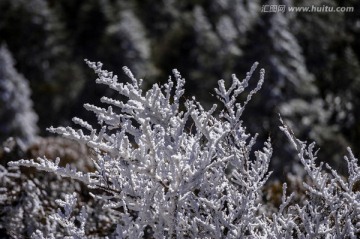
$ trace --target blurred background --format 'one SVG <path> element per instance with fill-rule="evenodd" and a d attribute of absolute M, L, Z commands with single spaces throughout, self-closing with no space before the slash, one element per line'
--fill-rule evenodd
<path fill-rule="evenodd" d="M 167 81 L 172 69 L 177 68 L 186 80 L 186 96 L 196 95 L 197 99 L 208 108 L 217 100 L 212 95 L 219 79 L 225 79 L 229 84 L 232 72 L 242 79 L 255 61 L 259 62 L 261 68 L 266 68 L 266 78 L 262 89 L 247 106 L 243 116 L 244 124 L 250 133 L 260 133 L 257 148 L 261 147 L 264 140 L 270 136 L 273 142 L 274 152 L 271 170 L 275 170 L 274 177 L 280 178 L 288 172 L 296 170 L 296 155 L 280 130 L 279 113 L 300 139 L 317 142 L 320 147 L 319 157 L 343 173 L 345 165 L 343 158 L 347 146 L 352 147 L 354 153 L 359 157 L 360 123 L 360 57 L 360 1 L 354 0 L 335 1 L 331 0 L 166 0 L 159 1 L 139 0 L 0 0 L 0 142 L 7 142 L 8 137 L 16 137 L 21 140 L 23 147 L 31 147 L 39 136 L 45 138 L 50 135 L 45 129 L 52 126 L 72 126 L 71 118 L 75 116 L 88 119 L 92 117 L 82 106 L 85 102 L 99 105 L 100 96 L 117 97 L 113 91 L 95 83 L 96 74 L 84 64 L 84 59 L 103 62 L 105 69 L 112 71 L 119 76 L 119 81 L 127 81 L 127 77 L 121 71 L 122 66 L 127 65 L 138 78 L 144 78 L 144 87 Z M 313 6 L 353 7 L 353 12 L 268 12 L 268 6 Z M 259 76 L 258 72 L 253 76 L 249 91 L 256 85 Z"/>

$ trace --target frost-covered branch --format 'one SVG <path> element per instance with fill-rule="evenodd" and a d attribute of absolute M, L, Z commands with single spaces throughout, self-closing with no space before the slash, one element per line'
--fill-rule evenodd
<path fill-rule="evenodd" d="M 90 187 L 104 192 L 93 196 L 106 202 L 106 207 L 113 210 L 121 208 L 116 222 L 125 237 L 138 237 L 144 234 L 145 229 L 149 229 L 155 237 L 190 235 L 194 237 L 214 237 L 221 238 L 224 233 L 230 238 L 239 238 L 251 232 L 258 224 L 256 217 L 260 205 L 260 191 L 269 176 L 267 172 L 272 150 L 269 142 L 266 143 L 263 151 L 258 151 L 252 156 L 251 150 L 256 138 L 246 134 L 240 120 L 243 109 L 253 94 L 259 90 L 264 78 L 264 70 L 260 70 L 260 80 L 257 87 L 251 91 L 245 103 L 241 106 L 237 101 L 237 97 L 246 89 L 251 76 L 255 73 L 257 62 L 251 69 L 244 80 L 240 82 L 234 74 L 232 84 L 228 90 L 222 80 L 219 84 L 219 88 L 215 90 L 224 106 L 220 118 L 215 115 L 216 104 L 208 112 L 194 99 L 181 102 L 185 81 L 177 70 L 173 71 L 175 82 L 171 78 L 163 86 L 155 84 L 147 93 L 141 90 L 141 80 L 136 79 L 127 67 L 122 68 L 131 81 L 127 83 L 119 83 L 117 77 L 113 73 L 102 69 L 102 64 L 85 61 L 98 75 L 97 83 L 107 85 L 128 99 L 124 101 L 102 97 L 101 102 L 111 105 L 107 108 L 86 104 L 84 108 L 95 113 L 101 126 L 100 132 L 84 120 L 75 117 L 73 121 L 90 133 L 68 127 L 50 128 L 50 131 L 84 144 L 93 149 L 96 154 L 94 159 L 95 172 L 79 172 L 69 166 L 65 168 L 59 167 L 59 160 L 54 162 L 45 158 L 40 158 L 36 161 L 30 160 L 21 160 L 10 164 L 33 167 L 82 181 Z M 235 167 L 230 178 L 224 173 L 229 164 Z M 194 128 L 189 130 L 189 124 L 193 124 Z"/>
<path fill-rule="evenodd" d="M 72 119 L 82 129 L 74 129 L 70 127 L 50 127 L 49 131 L 86 145 L 92 153 L 89 157 L 94 167 L 86 173 L 69 165 L 61 168 L 59 159 L 53 160 L 41 157 L 36 160 L 19 160 L 9 165 L 31 167 L 82 182 L 88 188 L 93 199 L 101 203 L 107 222 L 114 231 L 111 236 L 117 238 L 358 238 L 360 231 L 359 225 L 360 201 L 359 191 L 360 168 L 356 159 L 349 148 L 349 156 L 344 158 L 348 165 L 349 175 L 346 179 L 330 167 L 317 162 L 317 151 L 314 143 L 308 144 L 296 138 L 290 128 L 281 120 L 281 129 L 294 147 L 306 174 L 301 186 L 305 193 L 299 201 L 295 191 L 289 195 L 287 183 L 280 187 L 279 207 L 271 210 L 264 200 L 263 190 L 271 174 L 268 170 L 273 151 L 269 137 L 261 150 L 254 150 L 257 136 L 247 133 L 241 119 L 245 107 L 262 86 L 265 72 L 260 69 L 260 79 L 242 104 L 238 102 L 239 95 L 250 85 L 249 80 L 254 77 L 258 63 L 255 63 L 241 82 L 234 74 L 229 88 L 220 80 L 215 92 L 222 105 L 214 105 L 207 111 L 194 97 L 183 101 L 185 81 L 177 70 L 173 70 L 173 76 L 163 85 L 156 84 L 146 92 L 141 89 L 142 80 L 136 78 L 127 67 L 123 68 L 130 82 L 119 82 L 118 77 L 102 68 L 102 64 L 86 61 L 98 76 L 97 83 L 106 85 L 118 92 L 121 97 L 114 99 L 103 97 L 100 102 L 110 105 L 106 107 L 84 104 L 85 109 L 96 114 L 99 126 L 92 125 L 85 120 L 77 118 Z M 90 206 L 82 207 L 78 218 L 73 215 L 76 199 L 75 194 L 67 194 L 64 200 L 55 200 L 62 209 L 48 217 L 46 230 L 37 229 L 32 232 L 32 238 L 55 238 L 60 235 L 75 238 L 90 238 L 85 224 L 93 211 Z"/>

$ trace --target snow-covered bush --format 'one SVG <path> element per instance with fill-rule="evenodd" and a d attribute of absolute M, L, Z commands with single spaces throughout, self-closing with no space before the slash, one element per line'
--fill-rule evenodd
<path fill-rule="evenodd" d="M 33 143 L 37 135 L 37 116 L 33 109 L 32 101 L 30 97 L 30 90 L 28 82 L 21 74 L 19 74 L 15 68 L 15 63 L 11 54 L 5 45 L 1 45 L 0 48 L 0 143 L 4 142 L 10 136 L 19 138 L 23 144 L 27 145 L 28 144 Z"/>
<path fill-rule="evenodd" d="M 330 172 L 326 172 L 322 162 L 318 166 L 316 162 L 318 150 L 315 150 L 315 143 L 308 144 L 297 139 L 289 128 L 284 123 L 280 128 L 287 136 L 298 153 L 298 156 L 309 178 L 309 183 L 302 184 L 306 190 L 306 198 L 302 205 L 297 204 L 289 207 L 286 215 L 282 215 L 284 209 L 289 203 L 292 196 L 286 197 L 284 188 L 283 204 L 280 207 L 279 215 L 274 215 L 274 228 L 273 232 L 276 238 L 285 236 L 290 237 L 295 231 L 298 238 L 359 238 L 360 234 L 360 194 L 359 190 L 360 172 L 358 161 L 353 154 L 349 147 L 348 152 L 349 156 L 344 156 L 348 167 L 348 175 L 346 179 L 340 175 L 326 163 L 326 169 Z"/>
<path fill-rule="evenodd" d="M 84 104 L 86 109 L 95 113 L 100 127 L 93 126 L 78 117 L 72 120 L 88 132 L 67 127 L 49 128 L 51 132 L 87 145 L 93 152 L 91 159 L 94 165 L 94 171 L 79 171 L 72 166 L 59 167 L 60 159 L 52 160 L 43 157 L 36 160 L 19 160 L 8 165 L 34 167 L 40 170 L 77 180 L 86 185 L 93 199 L 102 203 L 102 214 L 114 232 L 107 235 L 111 238 L 315 238 L 355 238 L 359 235 L 360 225 L 358 217 L 360 198 L 356 188 L 360 173 L 357 161 L 350 151 L 349 168 L 349 178 L 345 180 L 328 166 L 329 173 L 315 163 L 314 144 L 307 145 L 296 138 L 283 122 L 281 128 L 298 151 L 308 179 L 304 187 L 307 193 L 301 203 L 293 203 L 294 194 L 287 196 L 285 183 L 280 208 L 271 213 L 263 199 L 263 188 L 269 177 L 268 168 L 272 153 L 271 140 L 265 142 L 262 150 L 253 150 L 257 138 L 247 133 L 241 119 L 245 107 L 255 93 L 259 91 L 263 82 L 265 71 L 261 68 L 258 84 L 249 93 L 244 103 L 237 103 L 238 96 L 248 87 L 249 80 L 255 73 L 258 63 L 253 65 L 242 82 L 233 74 L 230 86 L 226 88 L 224 80 L 220 80 L 215 92 L 223 107 L 215 105 L 209 110 L 204 109 L 194 98 L 188 99 L 184 96 L 185 81 L 177 70 L 173 70 L 173 77 L 164 85 L 156 84 L 145 93 L 141 87 L 142 81 L 135 78 L 128 68 L 122 68 L 131 81 L 127 83 L 119 83 L 117 77 L 102 68 L 102 64 L 85 61 L 98 75 L 97 83 L 106 85 L 118 92 L 124 101 L 103 97 L 100 102 L 111 105 L 107 108 Z M 47 225 L 31 234 L 33 238 L 84 238 L 91 237 L 88 232 L 94 229 L 95 223 L 89 228 L 85 225 L 95 213 L 89 204 L 76 204 L 76 194 L 65 191 L 56 202 L 63 209 L 56 212 L 52 209 L 45 220 Z"/>

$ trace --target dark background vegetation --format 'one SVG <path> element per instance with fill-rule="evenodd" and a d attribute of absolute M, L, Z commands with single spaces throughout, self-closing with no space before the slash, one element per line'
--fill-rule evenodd
<path fill-rule="evenodd" d="M 344 164 L 342 159 L 346 146 L 351 146 L 356 156 L 360 155 L 358 144 L 360 137 L 360 61 L 360 2 L 356 0 L 337 1 L 331 0 L 286 0 L 282 1 L 238 0 L 165 0 L 161 1 L 139 0 L 130 1 L 112 0 L 0 0 L 0 43 L 4 49 L 0 55 L 0 140 L 4 141 L 11 136 L 17 136 L 32 144 L 27 135 L 19 129 L 29 117 L 24 117 L 23 123 L 11 120 L 25 111 L 34 111 L 39 119 L 32 117 L 28 127 L 38 128 L 38 136 L 48 137 L 46 128 L 50 126 L 71 125 L 71 118 L 75 116 L 91 119 L 91 114 L 81 107 L 85 103 L 99 104 L 99 98 L 104 94 L 116 97 L 113 91 L 95 83 L 96 75 L 84 64 L 84 59 L 103 62 L 105 68 L 117 74 L 120 82 L 128 80 L 120 68 L 126 64 L 138 78 L 143 78 L 145 87 L 167 81 L 172 69 L 176 67 L 187 81 L 187 97 L 195 95 L 207 108 L 217 100 L 211 95 L 218 80 L 223 78 L 229 83 L 233 72 L 241 79 L 256 60 L 266 70 L 266 79 L 262 89 L 246 108 L 243 118 L 249 132 L 259 134 L 259 146 L 268 136 L 272 138 L 275 154 L 271 165 L 276 175 L 280 177 L 290 170 L 295 157 L 279 128 L 279 112 L 300 139 L 315 141 L 321 146 L 320 157 L 341 171 Z M 263 13 L 260 8 L 265 4 L 285 4 L 289 6 L 354 6 L 354 12 L 342 13 Z M 20 87 L 5 87 L 5 82 L 11 82 L 20 77 L 20 86 L 28 82 L 33 106 L 7 108 L 26 94 L 11 98 L 5 95 L 15 91 Z M 251 88 L 255 87 L 259 74 L 253 76 Z M 8 58 L 14 59 L 14 64 L 9 63 Z"/>

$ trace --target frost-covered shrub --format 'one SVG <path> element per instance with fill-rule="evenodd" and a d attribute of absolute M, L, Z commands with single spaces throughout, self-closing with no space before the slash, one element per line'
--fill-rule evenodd
<path fill-rule="evenodd" d="M 348 175 L 346 179 L 340 175 L 326 163 L 326 169 L 330 172 L 326 172 L 321 162 L 319 166 L 316 162 L 318 150 L 315 149 L 315 143 L 308 144 L 297 139 L 289 128 L 284 124 L 280 128 L 286 135 L 298 153 L 298 156 L 310 180 L 302 185 L 306 190 L 306 198 L 301 205 L 299 204 L 289 206 L 290 199 L 293 195 L 287 197 L 284 190 L 283 203 L 280 207 L 279 215 L 274 215 L 274 231 L 277 239 L 281 235 L 285 235 L 290 236 L 293 232 L 300 238 L 358 238 L 360 235 L 360 194 L 358 186 L 360 179 L 360 168 L 357 160 L 349 147 L 348 149 L 349 156 L 344 157 L 348 167 Z M 283 214 L 284 209 L 289 205 L 286 214 Z"/>
<path fill-rule="evenodd" d="M 219 99 L 225 106 L 218 118 L 214 116 L 216 105 L 208 112 L 194 99 L 181 102 L 184 91 L 183 87 L 185 83 L 178 72 L 174 70 L 176 84 L 171 80 L 163 86 L 154 85 L 152 89 L 143 94 L 141 87 L 141 80 L 137 80 L 128 69 L 123 69 L 132 81 L 125 84 L 117 82 L 117 77 L 102 69 L 100 63 L 87 62 L 99 76 L 96 82 L 106 84 L 128 98 L 127 103 L 103 97 L 101 101 L 113 105 L 106 109 L 86 104 L 85 108 L 96 113 L 101 127 L 100 133 L 86 122 L 77 118 L 73 120 L 91 132 L 87 135 L 68 127 L 51 128 L 50 131 L 62 134 L 66 137 L 84 143 L 96 152 L 95 162 L 96 172 L 79 172 L 70 167 L 62 168 L 58 166 L 59 160 L 53 161 L 42 158 L 37 162 L 30 160 L 21 160 L 14 164 L 28 166 L 35 166 L 39 169 L 80 180 L 93 189 L 99 189 L 94 196 L 106 201 L 106 209 L 116 212 L 112 221 L 117 226 L 122 235 L 134 238 L 149 233 L 157 237 L 179 235 L 194 237 L 208 237 L 226 235 L 233 237 L 244 236 L 259 226 L 256 217 L 257 212 L 260 207 L 260 190 L 267 177 L 267 166 L 272 152 L 269 141 L 265 144 L 264 152 L 256 152 L 252 160 L 251 148 L 256 138 L 246 134 L 240 120 L 245 105 L 254 93 L 260 89 L 265 72 L 261 69 L 259 85 L 250 93 L 244 106 L 236 102 L 236 98 L 247 86 L 249 80 L 256 68 L 256 63 L 244 80 L 240 82 L 234 74 L 231 87 L 227 90 L 223 81 L 219 81 L 219 88 L 215 90 Z M 240 171 L 234 170 L 230 181 L 224 172 L 229 163 Z M 64 215 L 63 220 L 69 220 Z"/>
<path fill-rule="evenodd" d="M 40 155 L 52 158 L 58 157 L 62 157 L 61 166 L 68 164 L 72 167 L 76 167 L 80 170 L 90 171 L 94 170 L 93 164 L 89 158 L 93 155 L 87 146 L 79 144 L 68 139 L 60 137 L 50 137 L 46 138 L 37 138 L 36 142 L 23 151 L 15 140 L 9 140 L 3 144 L 3 151 L 0 147 L 0 238 L 30 238 L 33 233 L 37 230 L 48 236 L 51 232 L 56 238 L 62 238 L 69 230 L 63 227 L 55 221 L 48 215 L 56 215 L 58 206 L 58 199 L 66 199 L 66 195 L 77 195 L 74 213 L 80 212 L 81 207 L 86 206 L 86 211 L 89 215 L 86 222 L 86 228 L 87 236 L 98 238 L 98 237 L 111 234 L 115 229 L 110 222 L 110 217 L 109 212 L 102 209 L 104 202 L 91 198 L 88 188 L 80 182 L 69 178 L 63 178 L 52 173 L 39 172 L 34 168 L 18 168 L 4 167 L 6 163 L 12 160 L 17 160 L 22 157 L 27 158 L 36 158 Z"/>
<path fill-rule="evenodd" d="M 14 61 L 10 53 L 5 45 L 1 45 L 0 48 L 0 143 L 1 143 L 11 136 L 17 136 L 25 145 L 33 142 L 37 134 L 37 116 L 32 107 L 32 102 L 30 98 L 30 89 L 27 80 L 17 72 L 14 66 Z"/>
<path fill-rule="evenodd" d="M 78 130 L 68 127 L 50 128 L 50 131 L 83 144 L 92 149 L 93 155 L 89 155 L 94 165 L 94 170 L 80 172 L 72 166 L 61 167 L 59 158 L 52 160 L 43 157 L 36 160 L 19 160 L 8 165 L 32 167 L 83 182 L 92 197 L 86 204 L 77 204 L 77 194 L 66 190 L 55 201 L 62 209 L 48 211 L 45 224 L 33 231 L 32 238 L 83 238 L 104 236 L 104 232 L 96 234 L 103 226 L 95 223 L 94 216 L 100 217 L 105 222 L 109 237 L 114 238 L 317 238 L 356 238 L 359 234 L 359 193 L 356 188 L 360 175 L 357 161 L 350 151 L 350 157 L 347 161 L 350 176 L 345 180 L 328 166 L 329 173 L 315 163 L 314 143 L 309 145 L 296 139 L 284 122 L 281 127 L 297 151 L 308 180 L 303 186 L 306 192 L 301 201 L 298 194 L 287 195 L 285 183 L 282 188 L 283 194 L 279 208 L 269 207 L 263 200 L 263 190 L 269 176 L 268 168 L 272 153 L 270 138 L 259 151 L 252 150 L 257 138 L 247 133 L 241 119 L 244 108 L 263 83 L 265 71 L 260 69 L 260 78 L 256 86 L 248 95 L 244 103 L 238 103 L 237 98 L 248 87 L 249 81 L 257 66 L 256 62 L 242 82 L 233 74 L 231 86 L 227 87 L 221 79 L 215 92 L 223 107 L 215 105 L 209 110 L 204 109 L 194 98 L 186 99 L 184 92 L 185 81 L 177 70 L 173 71 L 175 82 L 171 77 L 165 85 L 154 85 L 148 92 L 143 92 L 141 86 L 142 81 L 135 78 L 127 67 L 122 68 L 131 81 L 127 83 L 119 83 L 117 77 L 102 68 L 102 64 L 85 61 L 98 75 L 97 83 L 107 85 L 128 100 L 123 101 L 103 97 L 100 102 L 111 105 L 107 108 L 84 104 L 86 109 L 95 113 L 100 126 L 96 127 L 76 117 L 72 120 L 83 128 Z M 94 201 L 102 206 L 100 212 Z"/>
<path fill-rule="evenodd" d="M 63 199 L 67 200 L 67 195 L 76 195 L 77 197 L 74 203 L 73 213 L 77 213 L 81 212 L 81 207 L 86 207 L 86 211 L 89 215 L 86 222 L 86 227 L 87 235 L 96 237 L 103 236 L 110 234 L 115 230 L 110 222 L 111 218 L 108 212 L 102 209 L 104 203 L 90 197 L 89 191 L 86 186 L 75 180 L 65 178 L 49 173 L 37 173 L 34 169 L 28 170 L 13 168 L 7 168 L 1 165 L 0 166 L 0 238 L 30 238 L 37 230 L 46 235 L 53 235 L 57 238 L 62 238 L 69 233 L 69 228 L 61 226 L 56 219 L 58 214 L 58 207 L 63 205 L 59 199 Z"/>

